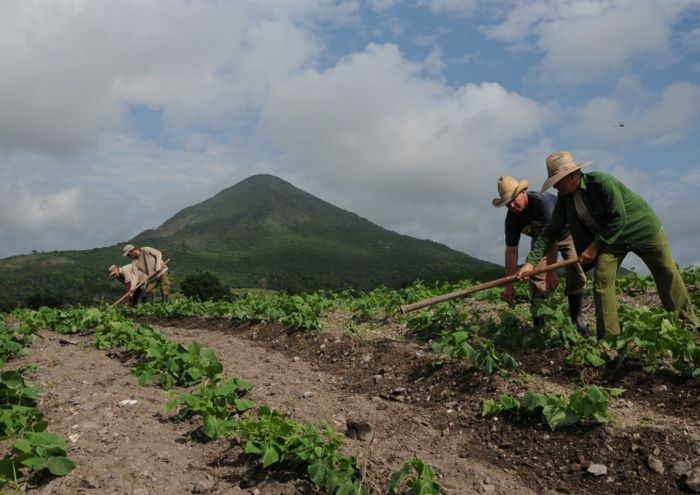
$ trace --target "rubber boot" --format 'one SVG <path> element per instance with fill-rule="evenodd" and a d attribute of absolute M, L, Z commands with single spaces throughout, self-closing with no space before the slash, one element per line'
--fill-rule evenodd
<path fill-rule="evenodd" d="M 582 308 L 583 304 L 583 294 L 568 295 L 569 311 L 570 317 L 575 324 L 579 333 L 588 337 L 589 334 L 586 320 L 583 314 Z"/>

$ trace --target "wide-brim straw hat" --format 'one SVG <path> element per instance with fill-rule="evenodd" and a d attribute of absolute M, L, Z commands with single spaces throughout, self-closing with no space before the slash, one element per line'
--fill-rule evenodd
<path fill-rule="evenodd" d="M 511 201 L 521 192 L 527 189 L 529 184 L 526 179 L 519 181 L 510 176 L 502 176 L 498 179 L 497 184 L 499 197 L 492 200 L 493 207 L 500 207 Z"/>
<path fill-rule="evenodd" d="M 122 254 L 123 256 L 127 256 L 129 252 L 137 248 L 132 244 L 126 244 L 122 249 Z"/>
<path fill-rule="evenodd" d="M 594 162 L 590 161 L 577 163 L 570 152 L 566 151 L 559 151 L 549 155 L 546 160 L 546 165 L 548 174 L 548 178 L 543 184 L 540 192 L 544 192 L 553 186 L 566 176 L 576 171 L 589 166 Z"/>

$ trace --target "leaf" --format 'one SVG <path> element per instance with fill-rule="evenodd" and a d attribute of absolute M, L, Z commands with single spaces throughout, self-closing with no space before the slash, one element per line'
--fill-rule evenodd
<path fill-rule="evenodd" d="M 64 476 L 74 469 L 76 465 L 72 460 L 67 457 L 63 456 L 55 456 L 49 458 L 48 461 L 47 466 L 50 473 L 56 476 Z"/>
<path fill-rule="evenodd" d="M 47 466 L 47 458 L 38 456 L 33 456 L 25 459 L 21 461 L 21 465 L 22 464 L 37 472 L 43 469 Z"/>
<path fill-rule="evenodd" d="M 251 401 L 244 399 L 235 399 L 234 402 L 235 407 L 238 412 L 244 412 L 255 407 L 255 403 Z"/>
<path fill-rule="evenodd" d="M 329 473 L 329 468 L 322 462 L 320 461 L 313 464 L 308 467 L 308 471 L 310 478 L 312 482 L 319 486 L 323 486 L 324 483 Z"/>
<path fill-rule="evenodd" d="M 267 446 L 265 450 L 262 458 L 263 466 L 266 468 L 275 463 L 279 461 L 280 457 L 275 447 L 271 446 Z"/>
<path fill-rule="evenodd" d="M 263 453 L 263 449 L 251 441 L 248 441 L 244 449 L 244 453 L 249 454 L 257 454 L 259 455 Z"/>

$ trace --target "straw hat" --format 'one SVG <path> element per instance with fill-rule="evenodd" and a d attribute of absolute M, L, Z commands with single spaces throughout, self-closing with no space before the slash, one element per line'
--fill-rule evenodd
<path fill-rule="evenodd" d="M 123 256 L 127 256 L 130 251 L 136 249 L 134 245 L 132 244 L 126 244 L 122 249 L 122 254 Z"/>
<path fill-rule="evenodd" d="M 502 176 L 498 179 L 497 183 L 499 198 L 495 198 L 491 201 L 494 207 L 500 207 L 506 204 L 512 200 L 521 192 L 528 188 L 528 181 L 525 179 L 518 181 L 514 178 L 510 176 Z"/>
<path fill-rule="evenodd" d="M 108 268 L 109 276 L 115 276 L 118 270 L 118 266 L 113 264 Z"/>
<path fill-rule="evenodd" d="M 546 160 L 546 165 L 548 174 L 548 178 L 542 186 L 541 191 L 542 193 L 557 183 L 562 179 L 571 173 L 591 165 L 591 161 L 580 163 L 576 163 L 571 153 L 567 151 L 559 151 L 549 155 Z"/>

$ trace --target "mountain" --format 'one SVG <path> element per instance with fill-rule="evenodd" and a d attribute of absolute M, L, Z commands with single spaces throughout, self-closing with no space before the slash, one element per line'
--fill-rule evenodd
<path fill-rule="evenodd" d="M 176 282 L 193 273 L 210 270 L 232 287 L 263 287 L 296 291 L 323 288 L 371 288 L 379 285 L 400 286 L 415 280 L 448 280 L 463 279 L 484 280 L 503 276 L 503 267 L 482 261 L 429 240 L 421 240 L 387 230 L 355 214 L 337 207 L 295 187 L 282 179 L 269 175 L 254 175 L 198 204 L 185 208 L 157 228 L 144 231 L 128 242 L 156 247 L 172 260 L 170 266 Z M 5 281 L 0 288 L 0 301 L 21 300 L 39 291 L 68 296 L 74 301 L 117 296 L 120 286 L 106 277 L 108 265 L 126 262 L 119 254 L 121 245 L 78 251 L 65 251 L 17 256 L 0 260 L 0 277 Z"/>

